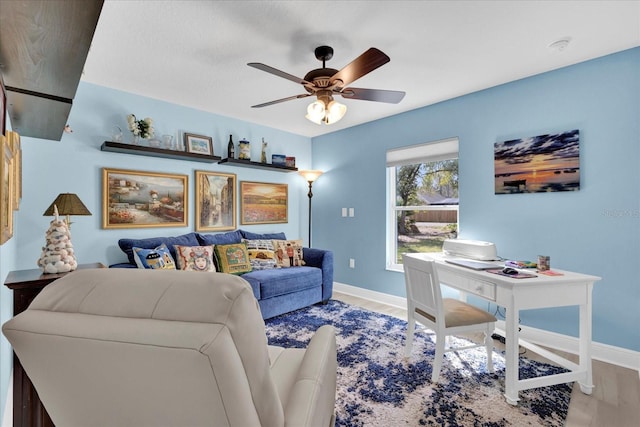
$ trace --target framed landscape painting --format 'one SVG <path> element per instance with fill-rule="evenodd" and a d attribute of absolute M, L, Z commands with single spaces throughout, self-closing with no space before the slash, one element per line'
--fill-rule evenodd
<path fill-rule="evenodd" d="M 13 155 L 12 164 L 13 176 L 12 193 L 13 209 L 18 211 L 22 195 L 22 152 L 20 142 L 20 137 L 18 133 L 13 131 L 6 131 L 6 140 L 8 143 Z"/>
<path fill-rule="evenodd" d="M 195 176 L 196 184 L 195 188 L 196 192 L 196 231 L 217 231 L 232 230 L 236 228 L 236 174 L 231 174 L 203 171 L 196 171 Z"/>
<path fill-rule="evenodd" d="M 184 175 L 103 168 L 103 199 L 102 204 L 103 228 L 108 229 L 122 228 L 173 227 L 187 226 L 188 210 L 188 176 Z"/>
<path fill-rule="evenodd" d="M 273 223 L 288 223 L 288 184 L 283 184 L 261 183 L 257 182 L 241 181 L 240 184 L 241 209 L 241 225 Z"/>
<path fill-rule="evenodd" d="M 185 148 L 187 152 L 213 156 L 213 142 L 211 137 L 193 134 L 189 133 L 185 133 L 184 138 Z"/>
<path fill-rule="evenodd" d="M 495 144 L 494 152 L 495 184 L 495 194 L 532 193 L 545 192 L 576 191 L 580 189 L 579 138 L 579 130 L 572 130 L 556 134 L 548 134 L 500 142 Z"/>
<path fill-rule="evenodd" d="M 10 146 L 6 138 L 0 134 L 0 245 L 9 240 L 13 235 L 13 178 L 14 180 L 12 165 L 13 154 Z"/>

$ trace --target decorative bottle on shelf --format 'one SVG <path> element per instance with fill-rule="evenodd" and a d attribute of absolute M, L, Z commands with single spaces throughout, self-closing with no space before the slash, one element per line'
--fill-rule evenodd
<path fill-rule="evenodd" d="M 228 153 L 227 157 L 230 159 L 234 159 L 235 157 L 235 147 L 232 139 L 232 135 L 230 135 L 228 145 Z"/>

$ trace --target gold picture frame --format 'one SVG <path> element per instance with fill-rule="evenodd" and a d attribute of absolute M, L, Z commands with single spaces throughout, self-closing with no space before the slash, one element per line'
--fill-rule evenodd
<path fill-rule="evenodd" d="M 265 183 L 246 181 L 240 181 L 240 187 L 241 209 L 241 225 L 276 223 L 288 223 L 288 184 Z"/>
<path fill-rule="evenodd" d="M 236 174 L 221 173 L 198 170 L 195 173 L 195 198 L 196 220 L 195 231 L 223 231 L 236 229 Z"/>
<path fill-rule="evenodd" d="M 102 228 L 107 229 L 130 228 L 168 227 L 180 227 L 188 225 L 188 175 L 103 168 L 102 179 Z"/>
<path fill-rule="evenodd" d="M 4 135 L 0 135 L 0 245 L 8 241 L 13 235 L 13 198 L 14 178 L 12 166 L 13 154 L 10 145 Z"/>
<path fill-rule="evenodd" d="M 6 131 L 6 138 L 13 155 L 12 163 L 13 177 L 13 183 L 12 198 L 13 210 L 19 210 L 19 207 L 22 196 L 22 154 L 20 136 L 17 132 L 11 131 Z"/>
<path fill-rule="evenodd" d="M 189 133 L 184 133 L 184 143 L 186 152 L 212 156 L 214 155 L 213 146 L 213 142 L 212 137 L 200 135 Z"/>

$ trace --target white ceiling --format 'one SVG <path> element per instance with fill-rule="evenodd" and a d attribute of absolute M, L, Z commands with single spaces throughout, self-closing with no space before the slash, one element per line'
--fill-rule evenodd
<path fill-rule="evenodd" d="M 256 123 L 310 137 L 320 135 L 439 102 L 455 97 L 640 45 L 640 1 L 270 1 L 138 1 L 106 0 L 85 66 L 83 81 L 105 86 Z M 247 62 L 261 62 L 301 78 L 312 69 L 322 67 L 313 54 L 315 47 L 326 44 L 334 48 L 334 57 L 326 66 L 339 70 L 370 47 L 376 47 L 390 56 L 391 61 L 353 83 L 355 87 L 406 91 L 406 97 L 397 105 L 337 98 L 349 108 L 344 118 L 334 125 L 317 125 L 305 120 L 306 107 L 313 98 L 299 99 L 262 108 L 249 108 L 253 105 L 307 92 L 298 84 L 247 66 Z M 561 53 L 548 47 L 552 42 L 570 36 L 570 45 Z M 153 118 L 153 110 L 138 113 Z"/>

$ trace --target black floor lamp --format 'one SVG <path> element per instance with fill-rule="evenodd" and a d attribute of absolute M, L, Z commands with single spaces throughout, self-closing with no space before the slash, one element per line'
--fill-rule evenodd
<path fill-rule="evenodd" d="M 309 192 L 308 190 L 309 206 L 309 229 L 308 244 L 311 248 L 311 224 L 312 226 L 311 217 L 311 204 L 313 195 L 312 190 L 312 186 L 313 182 L 317 180 L 323 173 L 322 171 L 318 170 L 302 170 L 298 173 L 308 182 Z"/>

